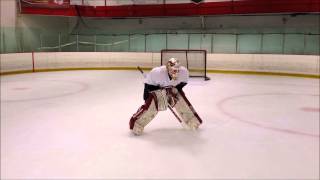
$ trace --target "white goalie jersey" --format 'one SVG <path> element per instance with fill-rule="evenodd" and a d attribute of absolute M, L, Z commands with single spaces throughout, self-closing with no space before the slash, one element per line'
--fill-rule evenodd
<path fill-rule="evenodd" d="M 172 79 L 169 78 L 168 73 L 166 66 L 162 66 L 154 68 L 147 74 L 146 80 L 145 78 L 145 83 L 148 84 L 156 86 L 164 87 L 173 86 L 173 87 L 183 82 L 187 83 L 188 82 L 189 74 L 188 70 L 184 67 L 182 65 L 179 69 L 179 75 L 177 79 L 176 80 Z"/>

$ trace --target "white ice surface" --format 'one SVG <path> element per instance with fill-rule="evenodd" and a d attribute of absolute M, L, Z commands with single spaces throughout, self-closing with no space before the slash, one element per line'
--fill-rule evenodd
<path fill-rule="evenodd" d="M 192 132 L 183 129 L 170 111 L 160 112 L 146 128 L 143 136 L 133 136 L 129 130 L 129 119 L 143 103 L 143 78 L 138 71 L 67 71 L 63 72 L 50 72 L 1 76 L 1 179 L 15 178 L 44 179 L 55 179 L 59 178 L 70 179 L 82 178 L 89 179 L 99 178 L 106 179 L 117 178 L 134 179 L 140 178 L 151 179 L 184 179 L 188 178 L 201 179 L 311 179 L 319 179 L 319 79 L 269 76 L 210 74 L 211 80 L 191 79 L 184 91 L 203 121 L 198 131 Z"/>

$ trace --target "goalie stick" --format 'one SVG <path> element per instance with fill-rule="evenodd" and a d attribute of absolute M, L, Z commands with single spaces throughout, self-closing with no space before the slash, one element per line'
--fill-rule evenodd
<path fill-rule="evenodd" d="M 144 74 L 143 70 L 138 66 L 137 65 L 137 69 L 140 71 L 144 78 L 146 78 L 146 74 Z"/>
<path fill-rule="evenodd" d="M 183 122 L 179 116 L 177 114 L 172 108 L 170 105 L 168 107 L 177 119 L 181 124 Z M 146 78 L 146 75 L 143 71 L 138 65 L 137 68 L 139 71 L 140 71 L 144 78 Z"/>

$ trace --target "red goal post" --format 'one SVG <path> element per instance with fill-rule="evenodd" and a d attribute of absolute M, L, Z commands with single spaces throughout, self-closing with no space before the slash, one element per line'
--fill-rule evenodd
<path fill-rule="evenodd" d="M 165 65 L 170 58 L 177 58 L 182 66 L 186 67 L 189 71 L 190 78 L 191 77 L 200 77 L 205 79 L 206 80 L 210 80 L 210 79 L 207 75 L 207 52 L 206 50 L 188 49 L 165 49 L 161 50 L 161 65 Z"/>

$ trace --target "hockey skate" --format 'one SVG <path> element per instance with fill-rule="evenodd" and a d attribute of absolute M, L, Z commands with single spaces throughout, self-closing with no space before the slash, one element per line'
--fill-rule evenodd
<path fill-rule="evenodd" d="M 144 127 L 136 123 L 133 128 L 132 131 L 134 135 L 141 135 L 143 132 Z"/>

